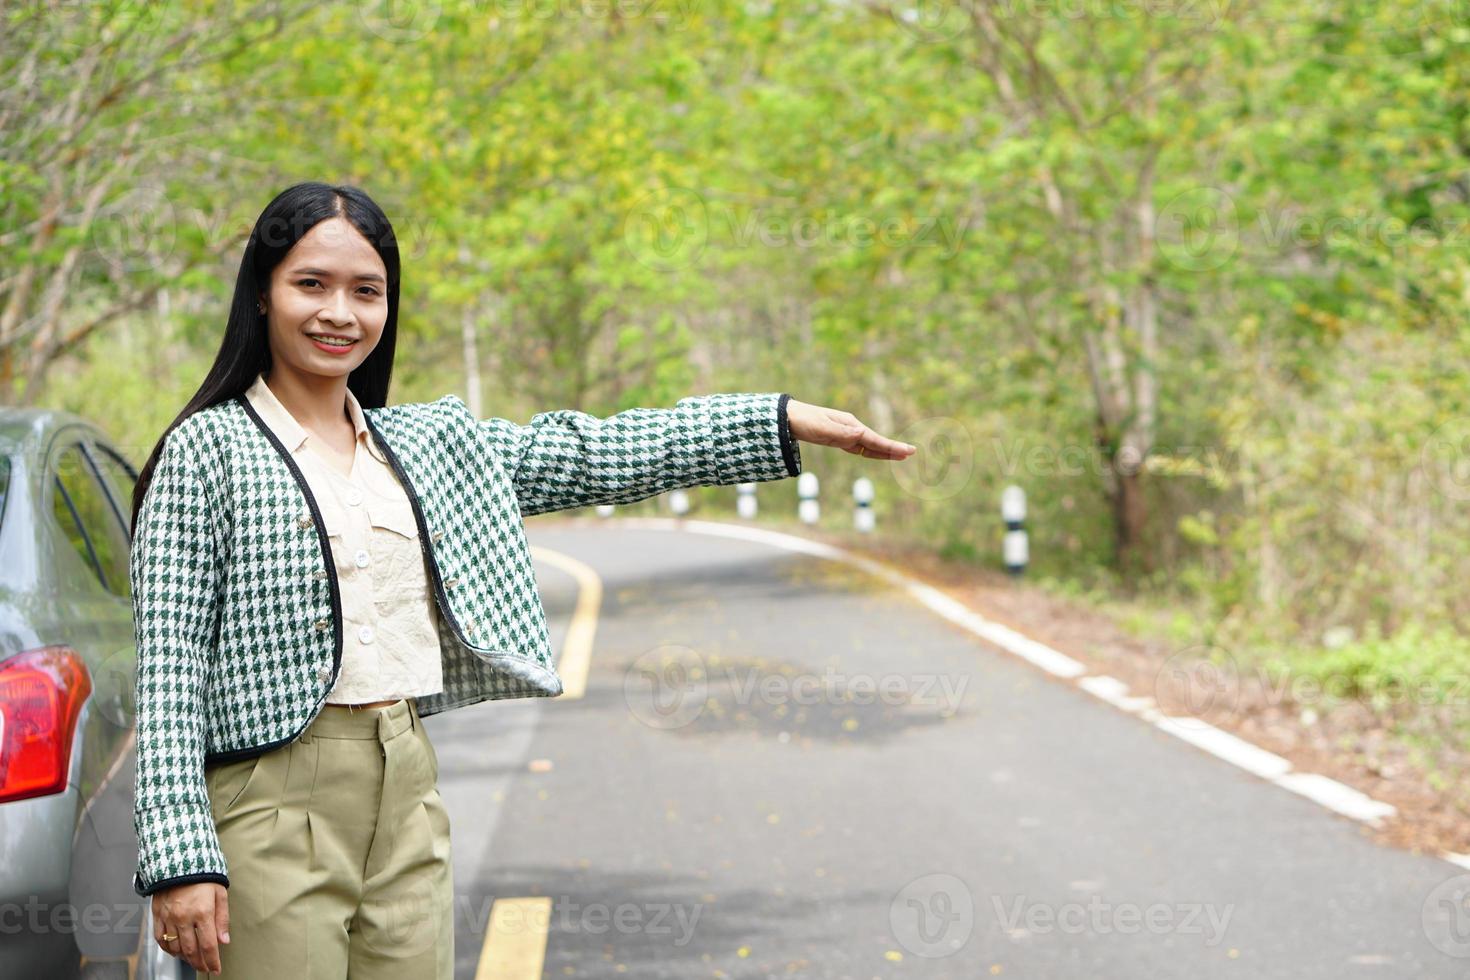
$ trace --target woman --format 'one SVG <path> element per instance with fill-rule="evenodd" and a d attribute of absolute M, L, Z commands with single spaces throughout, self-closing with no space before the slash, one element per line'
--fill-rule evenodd
<path fill-rule="evenodd" d="M 521 517 L 550 510 L 638 500 L 672 488 L 786 478 L 801 473 L 799 440 L 879 459 L 905 459 L 914 449 L 868 430 L 851 414 L 794 401 L 784 393 L 725 393 L 681 399 L 673 409 L 632 409 L 601 419 L 573 410 L 542 412 L 525 425 L 476 417 L 452 394 L 432 402 L 387 406 L 399 300 L 399 255 L 390 222 L 362 190 L 312 182 L 284 190 L 260 215 L 243 254 L 224 340 L 206 380 L 154 448 L 135 488 L 131 572 L 137 643 L 136 891 L 151 896 L 156 942 L 200 971 L 242 978 L 450 977 L 453 958 L 448 818 L 437 789 L 438 762 L 420 719 L 482 700 L 561 694 Z"/>

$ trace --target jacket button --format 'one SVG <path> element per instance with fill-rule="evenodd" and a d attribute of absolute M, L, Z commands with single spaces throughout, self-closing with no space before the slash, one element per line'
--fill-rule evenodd
<path fill-rule="evenodd" d="M 326 579 L 328 573 L 324 570 L 318 569 L 313 574 L 314 579 L 322 580 Z"/>
<path fill-rule="evenodd" d="M 454 577 L 445 580 L 444 585 L 446 589 L 452 589 L 458 586 L 460 581 L 459 577 Z"/>
<path fill-rule="evenodd" d="M 443 535 L 443 531 L 435 531 L 432 536 L 432 542 L 438 543 L 442 539 Z"/>
<path fill-rule="evenodd" d="M 315 629 L 319 632 L 325 632 L 330 626 L 328 619 L 318 619 L 315 623 Z"/>
<path fill-rule="evenodd" d="M 322 666 L 317 669 L 317 675 L 320 680 L 324 682 L 330 680 L 332 672 L 330 667 Z"/>
<path fill-rule="evenodd" d="M 303 528 L 310 528 L 313 524 L 313 519 L 309 513 L 300 516 L 297 520 L 298 525 Z"/>

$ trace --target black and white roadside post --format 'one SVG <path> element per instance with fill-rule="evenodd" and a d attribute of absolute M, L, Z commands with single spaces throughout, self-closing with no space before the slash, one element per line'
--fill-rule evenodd
<path fill-rule="evenodd" d="M 853 486 L 853 497 L 855 506 L 854 515 L 854 527 L 860 532 L 869 534 L 873 531 L 875 523 L 875 515 L 871 505 L 874 498 L 874 486 L 872 480 L 864 476 L 855 480 Z"/>
<path fill-rule="evenodd" d="M 752 482 L 744 482 L 737 485 L 737 513 L 740 518 L 750 520 L 756 517 L 758 509 L 756 495 L 756 484 Z"/>
<path fill-rule="evenodd" d="M 1025 492 L 1019 486 L 1009 485 L 1003 490 L 1001 504 L 1002 516 L 1006 526 L 1006 531 L 1003 544 L 1003 556 L 1006 567 L 1012 576 L 1020 577 L 1028 564 L 1029 552 L 1027 533 L 1024 527 L 1026 512 Z"/>
<path fill-rule="evenodd" d="M 820 513 L 818 498 L 819 482 L 815 473 L 807 471 L 800 474 L 797 479 L 797 488 L 799 499 L 798 515 L 800 520 L 808 525 L 817 523 Z"/>

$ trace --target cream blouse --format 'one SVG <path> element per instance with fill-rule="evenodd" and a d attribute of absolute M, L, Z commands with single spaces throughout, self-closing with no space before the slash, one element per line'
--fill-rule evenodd
<path fill-rule="evenodd" d="M 367 428 L 360 405 L 349 388 L 345 407 L 357 434 L 351 473 L 342 473 L 331 457 L 315 448 L 321 441 L 298 423 L 259 375 L 246 393 L 248 401 L 292 455 L 314 495 L 327 530 L 338 578 L 343 617 L 343 645 L 341 673 L 326 699 L 329 704 L 351 704 L 428 695 L 442 691 L 442 669 L 437 618 L 415 520 L 408 496 Z"/>

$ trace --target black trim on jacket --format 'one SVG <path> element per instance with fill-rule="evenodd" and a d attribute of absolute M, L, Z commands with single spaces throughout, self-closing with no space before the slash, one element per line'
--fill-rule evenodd
<path fill-rule="evenodd" d="M 787 403 L 791 396 L 787 393 L 782 393 L 777 403 L 778 423 L 781 449 L 788 472 L 791 477 L 801 474 L 796 462 L 794 451 L 794 441 L 790 431 L 787 413 Z"/>
<path fill-rule="evenodd" d="M 156 882 L 144 890 L 138 890 L 135 880 L 134 890 L 141 896 L 149 896 L 162 889 L 183 885 L 207 882 L 213 882 L 223 885 L 228 889 L 230 883 L 227 875 L 214 872 L 202 872 L 164 879 Z"/>

